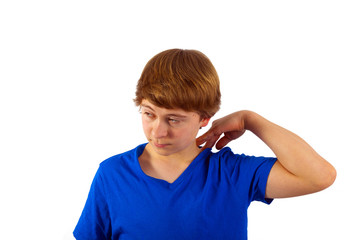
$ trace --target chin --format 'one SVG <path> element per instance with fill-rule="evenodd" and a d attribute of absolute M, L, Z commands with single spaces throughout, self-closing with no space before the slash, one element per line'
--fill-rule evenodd
<path fill-rule="evenodd" d="M 174 146 L 169 144 L 165 146 L 158 147 L 152 143 L 151 145 L 154 151 L 158 154 L 162 156 L 168 156 L 181 152 L 181 149 L 177 148 Z"/>
<path fill-rule="evenodd" d="M 156 153 L 162 156 L 169 156 L 175 153 L 176 153 L 176 151 L 172 151 L 163 149 L 155 149 L 157 148 L 154 149 Z"/>

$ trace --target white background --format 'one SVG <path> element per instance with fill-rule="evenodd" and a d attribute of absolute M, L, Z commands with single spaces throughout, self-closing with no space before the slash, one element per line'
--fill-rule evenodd
<path fill-rule="evenodd" d="M 221 80 L 222 107 L 216 118 L 241 109 L 251 109 L 278 124 L 295 132 L 307 141 L 324 157 L 336 167 L 338 174 L 335 184 L 321 193 L 296 198 L 277 200 L 270 206 L 254 202 L 249 209 L 249 239 L 360 239 L 359 229 L 359 123 L 360 37 L 360 10 L 358 1 L 341 0 L 267 1 L 135 1 L 12 1 L 0 2 L 0 161 L 0 239 L 72 239 L 72 233 L 84 205 L 92 179 L 100 162 L 111 156 L 133 148 L 145 141 L 138 112 L 132 101 L 137 81 L 146 62 L 155 54 L 169 48 L 199 49 L 209 57 L 217 69 Z M 230 144 L 235 152 L 256 155 L 273 155 L 264 144 L 247 132 L 242 138 Z"/>

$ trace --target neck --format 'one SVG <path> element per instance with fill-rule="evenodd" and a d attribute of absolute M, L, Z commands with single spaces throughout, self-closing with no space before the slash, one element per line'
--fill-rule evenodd
<path fill-rule="evenodd" d="M 190 164 L 196 157 L 201 151 L 194 142 L 194 145 L 188 147 L 186 151 L 177 152 L 176 154 L 166 155 L 162 155 L 153 150 L 149 143 L 145 148 L 143 154 L 139 158 L 139 162 L 143 172 L 149 176 L 160 179 L 162 179 L 170 183 L 174 182 Z"/>
<path fill-rule="evenodd" d="M 156 152 L 150 144 L 147 145 L 144 151 L 148 160 L 149 161 L 154 162 L 158 162 L 160 163 L 173 165 L 173 166 L 186 164 L 187 165 L 191 163 L 202 150 L 197 146 L 195 142 L 194 143 L 190 145 L 186 148 L 179 152 L 174 153 L 169 155 L 163 155 Z"/>

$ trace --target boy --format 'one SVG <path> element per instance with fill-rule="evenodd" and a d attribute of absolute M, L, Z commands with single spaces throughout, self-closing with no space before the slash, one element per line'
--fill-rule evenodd
<path fill-rule="evenodd" d="M 298 136 L 251 111 L 239 111 L 214 121 L 210 130 L 196 139 L 200 127 L 204 127 L 219 109 L 220 101 L 219 79 L 215 69 L 209 59 L 201 51 L 172 49 L 157 54 L 146 65 L 137 85 L 135 103 L 141 110 L 143 129 L 148 141 L 132 150 L 112 157 L 101 163 L 95 177 L 84 209 L 74 233 L 76 239 L 222 239 L 247 239 L 247 209 L 250 203 L 255 200 L 270 204 L 272 199 L 303 195 L 323 190 L 332 184 L 336 176 L 335 169 Z M 251 131 L 269 146 L 277 158 L 254 157 L 235 154 L 225 145 L 243 134 L 247 130 Z M 212 154 L 211 148 L 215 145 L 220 151 Z"/>

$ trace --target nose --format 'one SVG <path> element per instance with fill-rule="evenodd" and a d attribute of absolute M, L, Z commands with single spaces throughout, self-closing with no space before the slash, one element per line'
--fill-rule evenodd
<path fill-rule="evenodd" d="M 153 126 L 152 133 L 153 137 L 157 139 L 162 138 L 168 136 L 168 127 L 166 123 L 158 119 L 159 120 L 155 121 Z"/>

